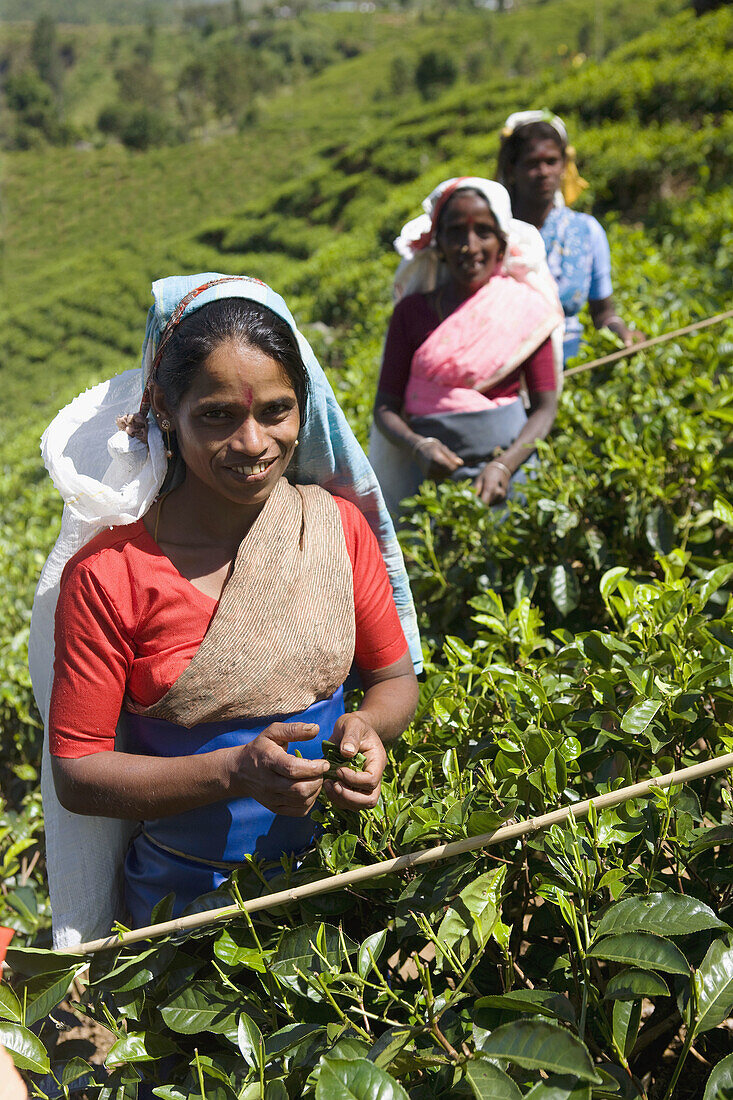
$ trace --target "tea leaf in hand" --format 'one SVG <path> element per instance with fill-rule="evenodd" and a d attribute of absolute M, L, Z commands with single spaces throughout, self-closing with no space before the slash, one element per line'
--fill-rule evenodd
<path fill-rule="evenodd" d="M 329 770 L 324 777 L 330 779 L 334 779 L 339 768 L 345 766 L 357 771 L 362 771 L 366 763 L 366 755 L 360 751 L 350 758 L 344 757 L 338 746 L 334 743 L 330 741 L 324 741 L 322 745 L 323 756 L 330 765 Z"/>

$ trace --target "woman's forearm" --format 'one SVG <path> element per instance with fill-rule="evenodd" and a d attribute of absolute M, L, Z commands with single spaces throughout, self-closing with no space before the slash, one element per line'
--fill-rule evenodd
<path fill-rule="evenodd" d="M 54 779 L 59 800 L 66 809 L 78 814 L 138 820 L 167 816 L 203 806 L 227 797 L 231 767 L 229 761 L 230 749 L 221 749 L 205 754 L 168 758 L 144 756 L 111 751 L 96 753 L 76 759 L 52 757 Z"/>
<path fill-rule="evenodd" d="M 417 681 L 408 653 L 394 667 L 398 669 L 398 674 L 382 680 L 374 679 L 366 686 L 363 700 L 357 712 L 378 734 L 383 742 L 390 742 L 398 738 L 404 731 L 414 716 L 417 705 L 419 691 Z M 363 680 L 370 675 L 362 673 Z"/>
<path fill-rule="evenodd" d="M 623 319 L 617 313 L 613 296 L 602 299 L 589 301 L 589 308 L 592 320 L 596 329 L 600 329 L 606 327 L 618 335 L 624 342 L 628 346 L 643 339 L 643 334 L 630 328 Z"/>
<path fill-rule="evenodd" d="M 135 820 L 172 815 L 212 803 L 226 797 L 231 768 L 227 767 L 229 750 L 225 749 L 203 754 L 168 758 L 137 755 L 111 751 L 96 753 L 76 759 L 52 757 L 54 779 L 59 800 L 64 807 L 73 813 Z"/>
<path fill-rule="evenodd" d="M 411 429 L 399 412 L 385 404 L 378 401 L 374 410 L 374 418 L 376 425 L 380 431 L 390 442 L 404 450 L 408 454 L 412 453 L 414 449 L 423 437 L 420 436 Z"/>

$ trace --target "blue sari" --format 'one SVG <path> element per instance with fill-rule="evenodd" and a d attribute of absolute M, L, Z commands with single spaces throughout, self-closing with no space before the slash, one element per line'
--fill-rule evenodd
<path fill-rule="evenodd" d="M 224 800 L 178 814 L 143 822 L 141 831 L 131 840 L 124 866 L 125 901 L 133 927 L 148 926 L 154 906 L 171 892 L 175 897 L 172 916 L 177 916 L 198 897 L 219 887 L 249 855 L 271 862 L 302 854 L 313 841 L 315 825 L 311 817 L 291 817 L 273 813 L 252 797 Z M 318 723 L 320 729 L 314 740 L 297 743 L 304 759 L 322 758 L 322 742 L 330 737 L 338 717 L 344 713 L 343 688 L 339 687 L 330 698 L 315 702 L 299 714 L 236 721 L 205 723 L 189 728 L 155 718 L 127 713 L 127 752 L 162 757 L 193 755 L 250 743 L 273 721 Z"/>
<path fill-rule="evenodd" d="M 599 222 L 590 215 L 575 211 L 565 206 L 555 206 L 551 211 L 540 230 L 545 245 L 549 269 L 558 287 L 558 292 L 566 319 L 564 346 L 565 361 L 577 354 L 583 329 L 577 316 L 587 300 L 602 300 L 612 294 L 610 271 L 610 251 L 605 233 Z"/>

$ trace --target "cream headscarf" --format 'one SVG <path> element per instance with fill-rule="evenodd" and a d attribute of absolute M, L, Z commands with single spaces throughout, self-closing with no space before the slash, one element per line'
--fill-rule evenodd
<path fill-rule="evenodd" d="M 544 244 L 537 228 L 512 217 L 510 197 L 506 189 L 500 184 L 484 177 L 452 177 L 440 183 L 422 202 L 423 213 L 405 224 L 394 242 L 395 249 L 402 258 L 394 279 L 394 294 L 396 302 L 410 293 L 427 293 L 448 278 L 447 266 L 440 259 L 436 245 L 436 231 L 440 213 L 452 195 L 458 190 L 471 189 L 484 197 L 506 242 L 506 248 L 502 264 L 503 273 L 533 286 L 555 305 L 557 301 L 557 288 L 547 266 Z"/>

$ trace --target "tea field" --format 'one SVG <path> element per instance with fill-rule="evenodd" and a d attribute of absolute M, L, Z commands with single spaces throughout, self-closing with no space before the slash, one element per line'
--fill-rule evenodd
<path fill-rule="evenodd" d="M 10 979 L 0 984 L 0 1040 L 11 1049 L 35 1096 L 129 1100 L 151 1094 L 170 1100 L 489 1098 L 493 1100 L 724 1100 L 733 1093 L 733 794 L 726 773 L 490 848 L 183 935 L 96 955 L 91 961 L 51 954 L 38 781 L 40 734 L 27 673 L 26 647 L 33 586 L 58 527 L 60 508 L 37 455 L 38 436 L 55 411 L 83 387 L 134 364 L 142 340 L 150 280 L 174 271 L 215 270 L 254 273 L 281 290 L 319 354 L 355 430 L 366 441 L 395 263 L 390 240 L 436 182 L 450 174 L 493 174 L 499 128 L 509 111 L 541 103 L 564 115 L 590 187 L 582 200 L 609 228 L 618 312 L 652 336 L 729 308 L 732 241 L 733 11 L 724 7 L 701 18 L 680 4 L 598 4 L 617 42 L 595 61 L 565 54 L 575 0 L 553 0 L 488 22 L 513 64 L 461 78 L 432 98 L 384 101 L 396 44 L 385 42 L 273 96 L 243 132 L 134 154 L 118 145 L 13 152 L 5 157 L 5 325 L 0 473 L 5 509 L 0 545 L 1 924 L 14 929 Z M 566 381 L 556 424 L 525 497 L 501 517 L 479 505 L 468 485 L 427 485 L 412 504 L 402 540 L 423 631 L 427 663 L 416 720 L 393 750 L 378 807 L 358 817 L 326 807 L 321 840 L 298 868 L 285 866 L 265 885 L 256 867 L 246 865 L 210 904 L 226 904 L 497 827 L 733 751 L 733 327 L 729 322 Z M 77 1011 L 107 1031 L 112 1046 L 102 1067 L 84 1041 L 65 1039 L 50 1020 L 77 974 Z M 580 360 L 614 349 L 613 336 L 592 332 Z M 422 48 L 461 16 L 445 14 L 442 29 L 415 21 Z M 526 71 L 516 63 L 528 38 L 537 51 Z"/>

